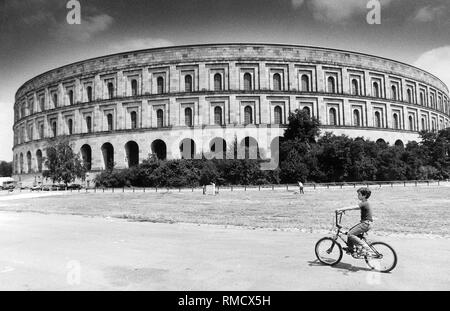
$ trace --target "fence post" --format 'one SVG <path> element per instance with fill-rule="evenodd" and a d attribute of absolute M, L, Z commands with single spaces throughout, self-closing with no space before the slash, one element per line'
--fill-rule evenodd
<path fill-rule="evenodd" d="M 233 185 L 231 185 L 231 191 L 233 191 Z"/>
<path fill-rule="evenodd" d="M 247 188 L 245 184 L 244 187 L 245 192 Z"/>
<path fill-rule="evenodd" d="M 123 188 L 123 193 L 124 191 L 124 186 Z"/>
<path fill-rule="evenodd" d="M 404 187 L 406 187 L 406 182 L 404 180 Z"/>
<path fill-rule="evenodd" d="M 112 189 L 112 193 L 114 193 L 114 186 Z"/>
<path fill-rule="evenodd" d="M 155 188 L 156 192 L 158 192 L 158 188 L 156 186 Z"/>
<path fill-rule="evenodd" d="M 343 187 L 342 183 L 340 186 L 341 190 Z"/>
<path fill-rule="evenodd" d="M 417 187 L 417 181 L 415 181 L 415 187 Z"/>
<path fill-rule="evenodd" d="M 440 181 L 438 179 L 438 186 L 440 186 Z"/>
<path fill-rule="evenodd" d="M 272 192 L 274 189 L 274 185 L 272 185 Z"/>
<path fill-rule="evenodd" d="M 261 191 L 261 186 L 259 184 L 259 191 Z"/>
<path fill-rule="evenodd" d="M 316 188 L 316 184 L 314 184 L 314 191 Z"/>
<path fill-rule="evenodd" d="M 135 192 L 135 188 L 133 186 L 133 194 Z"/>
<path fill-rule="evenodd" d="M 145 194 L 145 188 L 144 186 L 143 191 Z"/>
<path fill-rule="evenodd" d="M 288 185 L 286 185 L 286 189 L 288 192 Z"/>

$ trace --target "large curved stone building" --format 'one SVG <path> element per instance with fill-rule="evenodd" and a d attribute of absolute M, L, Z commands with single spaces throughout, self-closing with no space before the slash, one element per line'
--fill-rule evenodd
<path fill-rule="evenodd" d="M 50 140 L 57 136 L 68 136 L 93 172 L 102 170 L 114 163 L 116 168 L 124 168 L 140 162 L 152 153 L 161 158 L 177 158 L 216 150 L 216 146 L 230 146 L 236 140 L 242 144 L 257 144 L 265 157 L 269 157 L 277 137 L 282 135 L 289 113 L 297 109 L 305 109 L 321 121 L 323 130 L 354 137 L 358 136 L 399 144 L 418 139 L 418 132 L 423 129 L 438 130 L 450 126 L 449 90 L 443 82 L 431 74 L 412 66 L 384 58 L 347 51 L 303 46 L 260 44 L 211 44 L 207 45 L 182 46 L 135 51 L 90 59 L 58 68 L 42 74 L 25 83 L 17 92 L 14 108 L 14 174 L 19 181 L 36 180 L 44 168 L 45 149 Z"/>

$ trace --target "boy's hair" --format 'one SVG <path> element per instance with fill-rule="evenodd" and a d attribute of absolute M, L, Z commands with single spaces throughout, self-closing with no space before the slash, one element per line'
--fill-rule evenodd
<path fill-rule="evenodd" d="M 367 199 L 371 196 L 371 190 L 367 188 L 359 188 L 357 191 L 357 193 L 359 193 Z"/>

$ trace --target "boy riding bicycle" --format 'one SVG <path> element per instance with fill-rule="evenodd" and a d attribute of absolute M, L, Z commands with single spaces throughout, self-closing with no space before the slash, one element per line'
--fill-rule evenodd
<path fill-rule="evenodd" d="M 351 228 L 348 233 L 348 248 L 342 248 L 347 252 L 351 254 L 355 252 L 354 247 L 357 253 L 366 253 L 370 252 L 370 248 L 364 244 L 358 236 L 370 230 L 373 222 L 372 211 L 368 200 L 371 195 L 371 191 L 367 188 L 361 188 L 357 190 L 358 198 L 361 201 L 358 205 L 358 207 L 352 207 L 337 209 L 336 212 L 344 212 L 350 210 L 361 210 L 361 218 L 360 222 Z"/>

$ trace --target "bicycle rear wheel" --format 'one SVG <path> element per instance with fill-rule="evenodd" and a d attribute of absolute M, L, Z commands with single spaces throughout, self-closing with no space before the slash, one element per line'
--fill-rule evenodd
<path fill-rule="evenodd" d="M 374 242 L 369 244 L 369 246 L 372 250 L 372 252 L 366 256 L 365 255 L 365 260 L 368 266 L 373 270 L 385 273 L 392 271 L 396 267 L 397 261 L 397 257 L 396 253 L 392 247 L 386 243 L 382 242 Z"/>
<path fill-rule="evenodd" d="M 332 266 L 340 262 L 341 258 L 342 260 L 343 253 L 341 245 L 333 239 L 329 237 L 326 237 L 321 239 L 316 243 L 315 248 L 315 253 L 318 260 L 323 264 Z"/>

